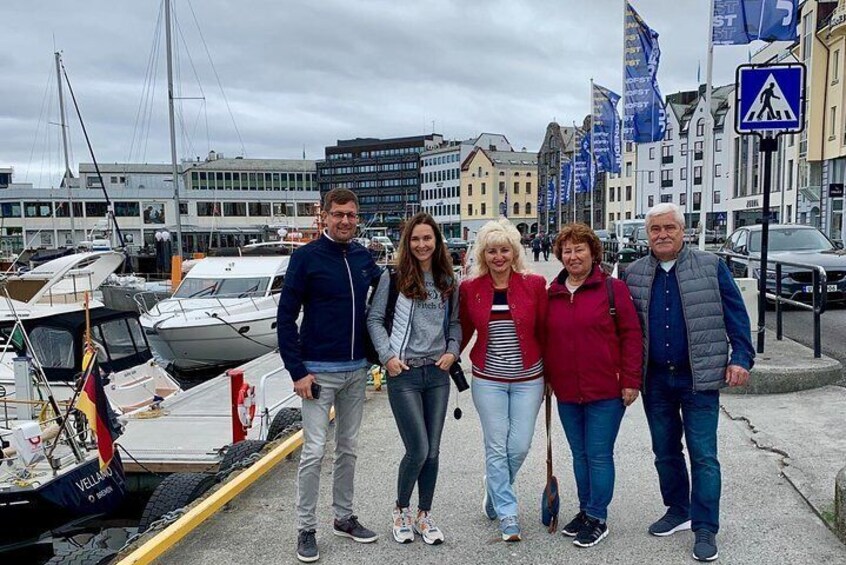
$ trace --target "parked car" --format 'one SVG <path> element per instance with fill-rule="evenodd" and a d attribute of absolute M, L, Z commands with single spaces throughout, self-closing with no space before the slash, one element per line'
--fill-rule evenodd
<path fill-rule="evenodd" d="M 828 300 L 839 301 L 846 299 L 846 252 L 817 229 L 812 226 L 775 224 L 769 227 L 768 261 L 780 260 L 808 264 L 822 267 L 826 270 L 827 280 L 826 292 Z M 760 260 L 762 232 L 760 225 L 742 227 L 734 231 L 720 250 L 743 256 L 728 260 L 734 276 L 760 278 Z M 785 265 L 782 267 L 781 292 L 782 296 L 797 300 L 809 300 L 812 296 L 812 270 Z M 766 272 L 768 291 L 774 293 L 776 289 L 775 276 L 775 263 L 770 263 Z"/>

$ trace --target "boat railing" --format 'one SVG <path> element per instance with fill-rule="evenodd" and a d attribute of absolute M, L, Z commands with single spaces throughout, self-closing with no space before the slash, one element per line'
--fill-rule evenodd
<path fill-rule="evenodd" d="M 189 313 L 201 310 L 207 310 L 210 306 L 213 308 L 221 308 L 228 315 L 232 315 L 229 309 L 236 305 L 229 302 L 228 307 L 221 297 L 205 297 L 200 299 L 194 298 L 181 298 L 173 297 L 157 302 L 148 308 L 148 304 L 144 295 L 151 293 L 142 292 L 135 295 L 135 300 L 142 312 L 151 316 L 160 316 L 175 312 L 173 311 L 166 312 L 161 309 L 161 304 L 176 304 L 179 308 L 178 312 L 184 316 Z M 278 293 L 268 295 L 265 293 L 250 293 L 244 296 L 234 296 L 229 298 L 235 298 L 248 299 L 255 311 L 259 311 L 263 309 L 262 305 L 256 301 L 256 298 L 265 298 L 269 296 L 273 298 L 273 302 L 278 304 Z M 246 300 L 237 306 L 247 304 Z M 185 303 L 190 301 L 190 303 L 187 307 Z"/>
<path fill-rule="evenodd" d="M 262 375 L 259 380 L 258 390 L 256 392 L 257 403 L 256 410 L 259 421 L 259 437 L 264 439 L 269 430 L 271 421 L 270 412 L 274 409 L 288 401 L 294 393 L 292 392 L 289 396 L 284 398 L 270 407 L 268 407 L 266 398 L 267 382 L 274 377 L 284 378 L 286 374 L 284 366 L 281 366 L 273 370 Z"/>

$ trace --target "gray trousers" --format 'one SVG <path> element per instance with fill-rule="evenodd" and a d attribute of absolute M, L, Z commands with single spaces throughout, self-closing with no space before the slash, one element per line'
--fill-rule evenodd
<path fill-rule="evenodd" d="M 318 499 L 321 467 L 328 433 L 330 407 L 335 406 L 335 451 L 333 477 L 333 509 L 335 519 L 342 520 L 348 518 L 353 512 L 354 479 L 358 434 L 362 420 L 368 369 L 361 369 L 356 371 L 313 374 L 321 388 L 320 399 L 302 400 L 302 420 L 304 439 L 298 472 L 297 501 L 298 530 L 314 530 L 317 525 L 316 508 Z"/>

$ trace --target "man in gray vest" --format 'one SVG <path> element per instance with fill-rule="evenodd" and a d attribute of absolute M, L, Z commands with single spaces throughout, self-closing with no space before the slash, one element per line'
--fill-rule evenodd
<path fill-rule="evenodd" d="M 719 388 L 746 384 L 754 359 L 750 323 L 741 295 L 726 265 L 715 255 L 684 245 L 684 218 L 679 208 L 672 203 L 661 203 L 645 214 L 651 253 L 631 264 L 624 273 L 643 327 L 644 353 L 643 402 L 650 430 L 661 493 L 668 512 L 649 527 L 650 534 L 663 537 L 690 528 L 695 534 L 693 557 L 700 561 L 712 561 L 718 558 L 716 535 L 718 531 L 721 478 L 716 435 L 719 416 Z M 691 472 L 689 476 L 682 448 L 683 435 L 690 458 Z"/>

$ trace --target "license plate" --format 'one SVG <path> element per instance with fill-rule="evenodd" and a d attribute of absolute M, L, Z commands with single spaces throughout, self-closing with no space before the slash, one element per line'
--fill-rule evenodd
<path fill-rule="evenodd" d="M 838 285 L 834 284 L 831 284 L 827 285 L 827 292 L 836 292 L 840 289 L 838 289 Z M 803 288 L 804 292 L 809 294 L 813 292 L 813 287 L 812 285 L 808 285 Z"/>

